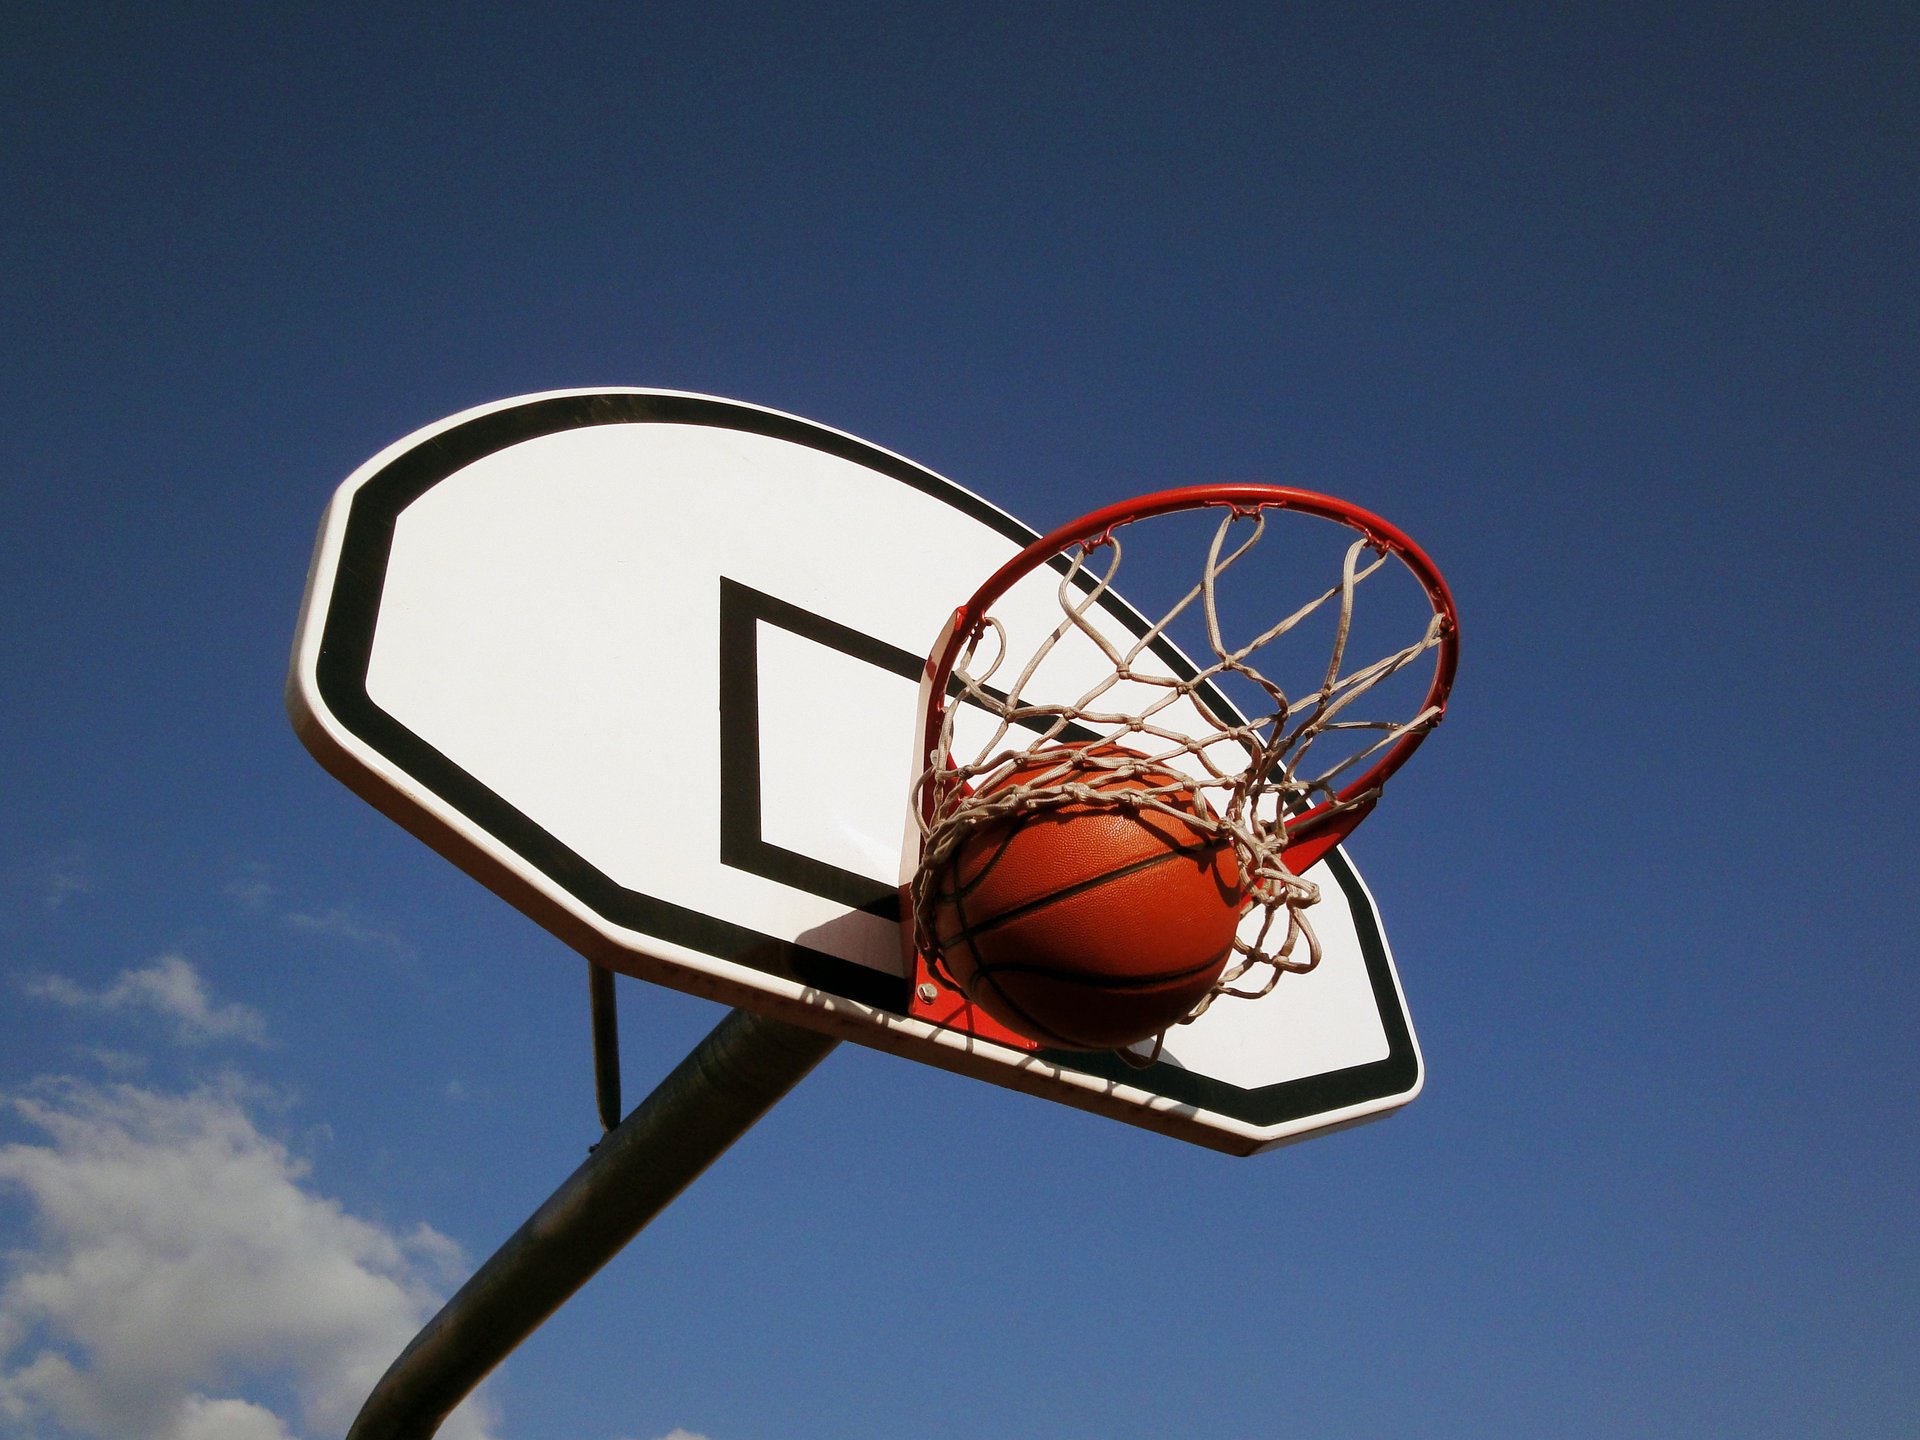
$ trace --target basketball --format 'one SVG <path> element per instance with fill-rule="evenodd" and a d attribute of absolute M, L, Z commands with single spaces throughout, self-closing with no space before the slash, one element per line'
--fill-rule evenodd
<path fill-rule="evenodd" d="M 1122 1048 L 1158 1033 L 1186 1016 L 1212 988 L 1230 957 L 1245 898 L 1231 842 L 1198 823 L 1118 797 L 1169 786 L 1157 799 L 1206 821 L 1213 816 L 1186 778 L 1148 764 L 1133 752 L 1110 746 L 1043 750 L 988 786 L 984 796 L 1029 783 L 1085 785 L 1099 796 L 986 820 L 966 835 L 929 888 L 931 916 L 927 929 L 942 966 L 971 1002 L 1004 1025 L 1044 1045 L 1079 1050 Z M 1116 757 L 1141 762 L 1124 772 L 1111 768 Z"/>

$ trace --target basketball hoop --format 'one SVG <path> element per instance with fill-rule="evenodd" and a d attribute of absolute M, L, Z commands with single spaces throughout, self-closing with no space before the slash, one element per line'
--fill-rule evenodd
<path fill-rule="evenodd" d="M 1458 625 L 1447 583 L 1419 545 L 1381 517 L 1329 496 L 1278 486 L 1235 484 L 1174 489 L 1106 507 L 1043 536 L 999 569 L 951 618 L 928 659 L 922 687 L 924 718 L 913 797 L 920 853 L 908 887 L 908 933 L 936 979 L 954 985 L 929 926 L 943 872 L 981 825 L 1005 826 L 1035 813 L 1105 807 L 1160 812 L 1230 843 L 1253 923 L 1243 923 L 1219 980 L 1179 1024 L 1196 1018 L 1219 996 L 1260 998 L 1286 974 L 1312 970 L 1321 950 L 1305 914 L 1320 894 L 1302 874 L 1370 814 L 1386 781 L 1407 762 L 1444 714 L 1457 663 Z M 1200 544 L 1199 578 L 1154 621 L 1132 613 L 1113 594 L 1125 543 L 1162 561 L 1183 542 Z M 1327 537 L 1322 521 L 1344 528 L 1324 560 L 1329 571 L 1303 585 L 1290 603 L 1269 593 L 1265 571 L 1254 596 L 1234 592 L 1263 564 L 1273 568 L 1276 521 Z M 1362 585 L 1402 597 L 1405 610 L 1377 658 L 1349 664 L 1357 628 L 1378 644 L 1380 624 L 1360 625 Z M 1051 626 L 1016 634 L 997 610 L 1014 593 L 1031 596 L 1046 567 L 1058 572 Z M 1077 672 L 1069 700 L 1043 700 L 1063 646 L 1085 654 L 1093 645 L 1091 679 Z M 1264 619 L 1238 640 L 1230 618 L 1255 606 Z M 1430 654 L 1432 669 L 1419 699 L 1417 663 Z"/>

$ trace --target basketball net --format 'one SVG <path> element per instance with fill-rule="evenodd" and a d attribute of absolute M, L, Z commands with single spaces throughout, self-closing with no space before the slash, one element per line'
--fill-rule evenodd
<path fill-rule="evenodd" d="M 917 945 L 933 965 L 940 963 L 924 919 L 933 913 L 933 885 L 969 833 L 982 825 L 1061 806 L 1163 811 L 1187 826 L 1230 842 L 1257 926 L 1243 923 L 1233 957 L 1212 990 L 1179 1024 L 1195 1021 L 1219 997 L 1257 999 L 1271 993 L 1283 975 L 1312 971 L 1322 954 L 1308 915 L 1320 889 L 1288 866 L 1288 821 L 1311 811 L 1342 833 L 1378 798 L 1379 782 L 1342 793 L 1341 780 L 1438 723 L 1444 704 L 1431 702 L 1405 718 L 1370 717 L 1361 703 L 1376 687 L 1443 643 L 1453 624 L 1438 606 L 1417 638 L 1377 659 L 1349 667 L 1348 652 L 1358 588 L 1397 555 L 1364 533 L 1346 548 L 1337 581 L 1243 644 L 1230 644 L 1220 612 L 1220 581 L 1264 538 L 1270 521 L 1266 509 L 1226 506 L 1207 548 L 1201 577 L 1162 618 L 1122 644 L 1092 618 L 1109 598 L 1124 555 L 1115 527 L 1063 549 L 1065 568 L 1056 588 L 1061 618 L 1029 657 L 1013 661 L 1004 624 L 989 614 L 958 649 L 945 714 L 912 797 L 923 850 L 911 886 Z M 1258 668 L 1262 655 L 1312 617 L 1331 611 L 1333 638 L 1320 683 L 1312 692 L 1291 697 Z M 1068 704 L 1030 702 L 1023 693 L 1058 645 L 1075 632 L 1101 649 L 1111 672 Z M 1204 632 L 1208 662 L 1184 677 L 1160 660 L 1173 626 L 1184 619 Z M 956 758 L 955 721 L 966 707 L 977 707 L 995 721 L 990 736 L 965 759 Z M 1242 721 L 1225 714 L 1221 682 L 1232 680 L 1238 694 L 1254 694 L 1264 712 Z M 1010 672 L 1004 690 L 989 682 Z"/>

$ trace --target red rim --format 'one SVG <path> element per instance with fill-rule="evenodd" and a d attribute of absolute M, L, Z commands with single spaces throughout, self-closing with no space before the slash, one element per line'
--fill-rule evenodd
<path fill-rule="evenodd" d="M 1041 536 L 996 571 L 954 615 L 945 647 L 929 660 L 930 698 L 920 755 L 930 757 L 938 741 L 947 705 L 947 687 L 959 654 L 983 632 L 990 607 L 1017 582 L 1061 552 L 1079 546 L 1093 549 L 1126 524 L 1184 510 L 1205 508 L 1284 509 L 1335 521 L 1359 532 L 1376 548 L 1396 554 L 1417 578 L 1443 622 L 1434 675 L 1421 709 L 1444 711 L 1456 670 L 1459 627 L 1451 593 L 1443 576 L 1426 552 L 1399 528 L 1363 508 L 1324 494 L 1274 485 L 1237 483 L 1194 486 L 1162 491 L 1103 507 Z M 1336 797 L 1288 820 L 1289 858 L 1300 857 L 1298 870 L 1350 833 L 1371 807 L 1342 809 L 1381 785 L 1406 762 L 1430 732 L 1431 728 L 1402 737 L 1359 777 L 1335 793 Z M 929 818 L 936 798 L 930 791 L 922 796 L 923 813 Z"/>

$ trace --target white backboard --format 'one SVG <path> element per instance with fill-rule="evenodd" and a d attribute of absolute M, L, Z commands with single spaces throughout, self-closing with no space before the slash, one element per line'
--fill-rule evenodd
<path fill-rule="evenodd" d="M 339 778 L 592 959 L 618 970 L 1239 1154 L 1379 1114 L 1411 1100 L 1421 1084 L 1421 1060 L 1374 904 L 1346 856 L 1336 849 L 1310 873 L 1324 896 L 1311 915 L 1326 955 L 1313 973 L 1288 976 L 1261 1002 L 1217 1002 L 1198 1022 L 1169 1031 L 1160 1061 L 1141 1070 L 1114 1056 L 1022 1051 L 911 1017 L 896 888 L 913 762 L 916 691 L 924 655 L 953 608 L 1035 532 L 972 494 L 900 457 L 823 426 L 739 402 L 660 391 L 595 389 L 522 397 L 464 412 L 394 444 L 345 481 L 324 516 L 297 635 L 287 699 L 302 741 Z"/>

